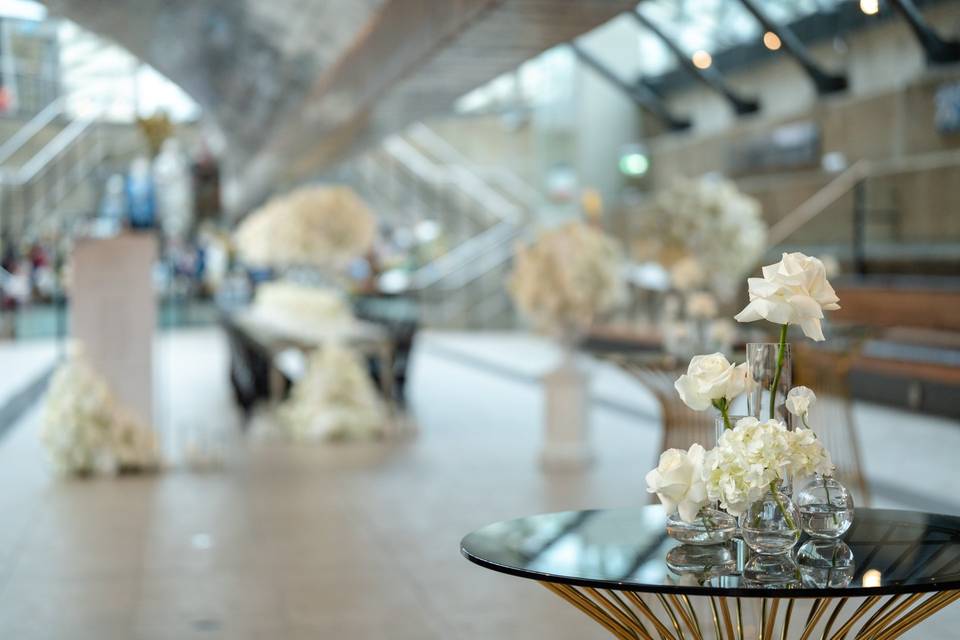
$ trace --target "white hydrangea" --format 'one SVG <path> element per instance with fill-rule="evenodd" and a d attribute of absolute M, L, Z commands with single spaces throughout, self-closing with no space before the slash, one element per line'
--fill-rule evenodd
<path fill-rule="evenodd" d="M 331 343 L 312 353 L 305 376 L 295 383 L 288 398 L 278 409 L 279 424 L 292 439 L 299 441 L 338 440 L 356 440 L 376 438 L 383 434 L 386 410 L 366 369 L 366 364 L 357 353 L 347 347 Z"/>
<path fill-rule="evenodd" d="M 734 429 L 723 432 L 716 447 L 707 454 L 704 466 L 708 497 L 720 502 L 721 506 L 733 515 L 739 515 L 766 493 L 774 481 L 788 477 L 791 456 L 791 437 L 784 424 L 777 420 L 760 421 L 752 417 L 739 419 Z"/>
<path fill-rule="evenodd" d="M 693 257 L 701 268 L 708 288 L 722 300 L 730 300 L 737 292 L 735 283 L 753 268 L 766 249 L 766 228 L 758 201 L 740 191 L 733 182 L 711 176 L 697 179 L 676 178 L 669 187 L 658 192 L 653 200 L 642 205 L 638 211 L 631 212 L 631 218 L 636 221 L 638 241 L 633 244 L 634 257 L 639 260 L 654 260 L 670 269 L 675 285 L 682 290 L 695 287 L 694 273 L 688 262 Z M 680 274 L 674 274 L 673 266 L 678 266 Z"/>
<path fill-rule="evenodd" d="M 55 469 L 62 473 L 85 474 L 100 472 L 113 473 L 123 470 L 155 468 L 159 461 L 158 443 L 152 430 L 134 419 L 116 400 L 107 383 L 91 364 L 80 346 L 75 345 L 69 357 L 55 372 L 46 395 L 40 436 Z"/>
<path fill-rule="evenodd" d="M 339 186 L 312 186 L 298 189 L 285 195 L 274 198 L 244 219 L 235 233 L 235 240 L 242 258 L 250 264 L 261 266 L 309 265 L 323 267 L 340 267 L 352 258 L 365 254 L 373 244 L 376 232 L 376 220 L 367 206 L 351 188 Z"/>
<path fill-rule="evenodd" d="M 791 432 L 790 459 L 790 469 L 794 479 L 800 479 L 816 474 L 829 475 L 833 473 L 834 467 L 829 453 L 811 429 L 798 429 Z"/>
<path fill-rule="evenodd" d="M 518 248 L 513 271 L 508 282 L 508 289 L 517 307 L 542 331 L 549 334 L 574 333 L 588 328 L 598 316 L 613 309 L 624 300 L 626 291 L 622 271 L 623 264 L 621 253 L 615 241 L 600 231 L 580 222 L 573 222 L 549 230 L 541 234 L 532 245 Z"/>

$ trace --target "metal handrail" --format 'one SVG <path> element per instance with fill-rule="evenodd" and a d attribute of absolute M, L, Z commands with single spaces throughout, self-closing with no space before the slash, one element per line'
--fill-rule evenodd
<path fill-rule="evenodd" d="M 501 220 L 518 221 L 522 214 L 515 205 L 509 202 L 479 178 L 459 167 L 451 171 L 440 165 L 433 163 L 409 143 L 396 135 L 385 141 L 383 147 L 388 154 L 416 176 L 429 184 L 437 186 L 447 183 L 452 183 L 464 193 L 480 204 L 482 209 L 488 211 Z"/>
<path fill-rule="evenodd" d="M 12 136 L 0 146 L 0 167 L 8 161 L 35 136 L 63 113 L 63 102 L 62 98 L 57 98 L 24 125 Z"/>
<path fill-rule="evenodd" d="M 95 122 L 91 120 L 76 120 L 62 131 L 27 162 L 17 174 L 20 182 L 25 183 L 30 181 L 51 162 L 75 141 L 81 137 Z"/>
<path fill-rule="evenodd" d="M 465 156 L 445 139 L 424 123 L 418 122 L 410 127 L 408 135 L 420 145 L 429 149 L 430 153 L 445 162 L 458 165 L 462 170 L 470 173 L 475 180 L 483 181 L 483 177 L 476 169 L 473 162 Z M 502 167 L 495 167 L 495 176 L 498 182 L 505 187 L 508 195 L 531 209 L 539 208 L 543 203 L 543 196 L 514 173 Z"/>
<path fill-rule="evenodd" d="M 946 150 L 910 156 L 877 160 L 859 160 L 837 176 L 771 227 L 768 233 L 768 246 L 773 247 L 780 245 L 797 231 L 821 215 L 864 180 L 960 166 L 960 150 Z"/>

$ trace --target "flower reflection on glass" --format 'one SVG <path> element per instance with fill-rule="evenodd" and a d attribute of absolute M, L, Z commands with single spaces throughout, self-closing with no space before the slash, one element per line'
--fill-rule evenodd
<path fill-rule="evenodd" d="M 855 570 L 854 557 L 853 553 L 849 546 L 842 542 L 827 540 L 809 540 L 798 549 L 796 559 L 804 586 L 812 588 L 838 588 L 847 586 L 851 582 Z"/>
<path fill-rule="evenodd" d="M 684 584 L 702 584 L 707 578 L 723 575 L 730 575 L 736 573 L 736 554 L 729 544 L 704 546 L 680 545 L 670 550 L 666 556 L 666 563 L 669 570 L 680 576 L 679 583 Z"/>
<path fill-rule="evenodd" d="M 758 554 L 749 559 L 743 568 L 742 577 L 746 586 L 774 589 L 785 589 L 796 588 L 801 585 L 799 568 L 790 554 L 772 555 Z"/>

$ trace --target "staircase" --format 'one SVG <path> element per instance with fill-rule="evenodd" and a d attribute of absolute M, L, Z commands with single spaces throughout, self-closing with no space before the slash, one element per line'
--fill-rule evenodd
<path fill-rule="evenodd" d="M 89 118 L 72 119 L 65 113 L 63 99 L 57 99 L 27 122 L 22 122 L 0 145 L 0 242 L 30 240 L 45 232 L 57 232 L 60 236 L 73 225 L 93 217 L 96 213 L 103 181 L 114 171 L 113 167 L 126 163 L 131 155 L 134 138 L 131 125 L 116 125 Z"/>
<path fill-rule="evenodd" d="M 434 221 L 444 230 L 447 248 L 445 252 L 415 269 L 410 280 L 421 307 L 421 320 L 427 327 L 489 329 L 513 327 L 516 320 L 504 283 L 510 269 L 515 245 L 527 237 L 545 206 L 539 194 L 517 177 L 504 170 L 481 171 L 444 139 L 424 124 L 419 123 L 384 141 L 379 147 L 342 166 L 336 173 L 336 179 L 350 183 L 365 197 L 388 224 L 408 227 L 425 220 Z"/>

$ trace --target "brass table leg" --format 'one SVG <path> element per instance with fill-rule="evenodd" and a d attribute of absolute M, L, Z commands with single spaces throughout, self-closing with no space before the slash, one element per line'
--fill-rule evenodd
<path fill-rule="evenodd" d="M 859 604 L 847 606 L 851 598 L 840 594 L 835 598 L 767 598 L 755 607 L 759 613 L 752 621 L 741 615 L 742 603 L 759 599 L 736 598 L 736 619 L 731 614 L 726 597 L 701 597 L 650 595 L 645 599 L 641 593 L 629 591 L 621 592 L 543 582 L 543 586 L 573 605 L 609 631 L 613 636 L 622 640 L 785 640 L 791 638 L 829 640 L 893 640 L 960 598 L 960 590 L 916 594 L 866 597 Z M 800 616 L 790 625 L 795 606 L 803 601 L 812 603 L 805 620 Z M 696 604 L 703 604 L 705 624 L 701 625 Z"/>

